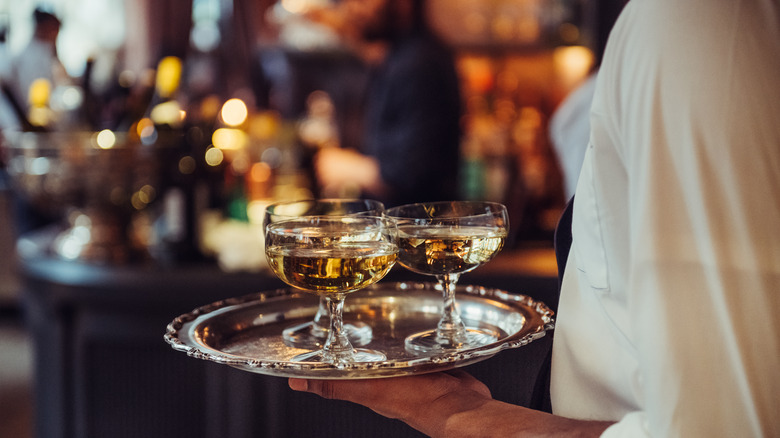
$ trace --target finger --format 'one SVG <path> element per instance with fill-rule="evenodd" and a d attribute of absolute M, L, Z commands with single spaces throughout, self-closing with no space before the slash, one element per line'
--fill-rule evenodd
<path fill-rule="evenodd" d="M 294 378 L 289 378 L 288 381 L 288 386 L 292 389 L 296 391 L 307 391 L 308 387 L 308 380 L 304 379 Z"/>

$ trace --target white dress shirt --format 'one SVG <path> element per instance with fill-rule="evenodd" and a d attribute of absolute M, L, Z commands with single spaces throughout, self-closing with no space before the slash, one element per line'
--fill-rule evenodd
<path fill-rule="evenodd" d="M 776 0 L 630 0 L 613 30 L 599 74 L 591 115 L 591 137 L 576 191 L 573 221 L 573 242 L 563 283 L 553 350 L 552 396 L 554 413 L 570 417 L 618 421 L 604 433 L 603 437 L 780 437 L 780 3 Z"/>
<path fill-rule="evenodd" d="M 39 79 L 45 79 L 49 81 L 52 91 L 58 86 L 70 84 L 71 79 L 57 56 L 55 49 L 53 45 L 33 37 L 24 49 L 15 55 L 12 68 L 13 84 L 21 105 L 26 108 L 29 103 L 29 93 L 32 83 Z"/>

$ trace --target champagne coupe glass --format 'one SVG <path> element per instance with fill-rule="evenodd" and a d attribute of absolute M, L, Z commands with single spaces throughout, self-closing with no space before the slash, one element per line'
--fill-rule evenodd
<path fill-rule="evenodd" d="M 398 249 L 393 231 L 386 218 L 375 216 L 304 216 L 271 223 L 266 227 L 266 242 L 265 251 L 272 270 L 282 281 L 296 288 L 325 297 L 330 321 L 330 329 L 327 339 L 321 349 L 297 355 L 291 360 L 296 361 L 329 363 L 337 366 L 354 362 L 372 362 L 386 360 L 384 353 L 374 350 L 353 348 L 343 328 L 343 308 L 346 295 L 377 282 L 387 274 L 396 261 Z"/>
<path fill-rule="evenodd" d="M 319 215 L 323 216 L 338 215 L 348 216 L 355 215 L 363 215 L 380 216 L 384 209 L 384 205 L 379 201 L 367 199 L 308 199 L 273 203 L 266 207 L 264 217 L 264 230 L 271 223 L 303 216 L 310 216 Z M 330 328 L 327 305 L 325 297 L 320 296 L 317 312 L 311 321 L 296 325 L 285 329 L 282 334 L 285 343 L 294 347 L 313 349 L 323 345 L 328 336 Z M 344 329 L 353 345 L 362 346 L 368 344 L 372 338 L 372 329 L 367 323 L 356 321 L 344 325 Z"/>
<path fill-rule="evenodd" d="M 443 292 L 444 302 L 441 318 L 436 328 L 409 336 L 405 341 L 407 351 L 420 353 L 445 352 L 472 348 L 494 342 L 498 335 L 495 331 L 473 327 L 467 328 L 461 318 L 456 305 L 455 294 L 456 284 L 461 273 L 470 271 L 492 259 L 503 247 L 509 228 L 507 208 L 499 203 L 475 201 L 453 201 L 410 204 L 387 209 L 385 215 L 396 224 L 399 250 L 398 263 L 416 273 L 435 276 Z"/>

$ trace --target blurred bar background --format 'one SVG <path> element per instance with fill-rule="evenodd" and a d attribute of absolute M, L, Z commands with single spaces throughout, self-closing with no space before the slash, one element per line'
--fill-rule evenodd
<path fill-rule="evenodd" d="M 229 437 L 310 435 L 327 415 L 332 428 L 319 436 L 415 436 L 407 427 L 347 404 L 322 401 L 288 391 L 284 379 L 257 376 L 189 358 L 171 350 L 161 339 L 167 323 L 178 315 L 218 299 L 281 287 L 265 265 L 260 226 L 264 206 L 273 201 L 321 196 L 310 161 L 318 149 L 333 147 L 360 148 L 363 100 L 370 72 L 365 60 L 331 30 L 306 18 L 313 9 L 338 3 L 334 0 L 65 0 L 42 3 L 32 0 L 0 0 L 0 55 L 2 170 L 0 195 L 0 437 Z M 460 281 L 532 295 L 555 308 L 557 282 L 551 235 L 566 201 L 565 176 L 549 134 L 551 118 L 565 97 L 582 84 L 598 64 L 605 36 L 622 2 L 615 0 L 430 0 L 428 14 L 432 28 L 454 50 L 463 106 L 457 193 L 460 198 L 500 201 L 509 207 L 512 235 L 501 256 Z M 538 407 L 539 397 L 533 391 L 550 338 L 467 368 L 488 383 L 497 399 Z M 68 80 L 32 83 L 26 93 L 10 93 L 12 60 L 29 48 L 35 8 L 55 14 L 62 21 L 55 46 Z M 385 281 L 427 280 L 396 268 Z M 362 196 L 346 187 L 340 196 Z"/>

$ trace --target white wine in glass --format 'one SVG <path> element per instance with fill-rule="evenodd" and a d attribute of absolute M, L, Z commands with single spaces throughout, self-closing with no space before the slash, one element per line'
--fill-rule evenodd
<path fill-rule="evenodd" d="M 491 330 L 465 326 L 458 311 L 455 296 L 456 285 L 460 275 L 476 268 L 492 259 L 503 247 L 509 228 L 507 209 L 499 203 L 472 201 L 453 201 L 411 204 L 392 208 L 386 211 L 386 216 L 394 222 L 397 228 L 399 252 L 399 264 L 416 273 L 435 276 L 443 292 L 444 300 L 441 318 L 436 328 L 409 336 L 404 342 L 408 351 L 426 353 L 445 352 L 473 348 L 497 341 L 498 334 Z"/>
<path fill-rule="evenodd" d="M 345 199 L 329 198 L 327 199 L 311 199 L 279 202 L 268 205 L 265 210 L 264 219 L 264 228 L 271 223 L 303 216 L 324 216 L 337 215 L 341 216 L 362 215 L 380 216 L 384 209 L 384 205 L 379 201 L 368 199 Z M 329 335 L 330 326 L 326 300 L 322 295 L 319 300 L 317 311 L 311 321 L 289 327 L 283 330 L 282 336 L 285 343 L 291 346 L 300 348 L 313 349 L 321 347 Z M 358 346 L 366 345 L 371 341 L 373 333 L 369 325 L 359 321 L 353 321 L 344 324 L 344 329 L 351 343 Z"/>
<path fill-rule="evenodd" d="M 375 283 L 384 277 L 396 262 L 398 248 L 395 242 L 395 233 L 387 225 L 388 221 L 381 217 L 371 216 L 306 216 L 272 223 L 266 227 L 266 254 L 271 268 L 280 279 L 291 286 L 325 298 L 330 324 L 327 338 L 321 349 L 292 357 L 292 361 L 321 362 L 337 365 L 358 362 L 384 361 L 387 357 L 379 351 L 353 347 L 344 331 L 343 318 L 343 308 L 346 295 Z"/>

